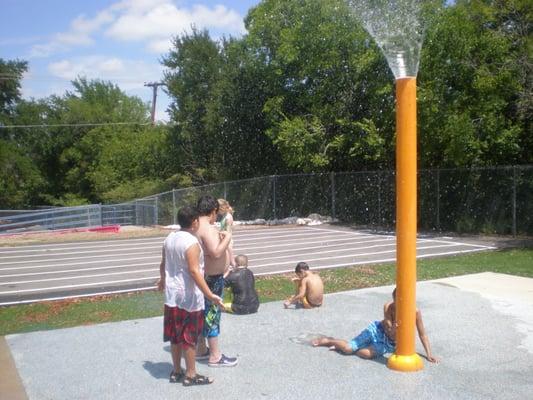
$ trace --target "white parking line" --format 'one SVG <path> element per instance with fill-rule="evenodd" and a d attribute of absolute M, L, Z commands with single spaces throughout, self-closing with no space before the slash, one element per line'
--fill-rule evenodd
<path fill-rule="evenodd" d="M 348 254 L 335 257 L 308 258 L 306 256 L 306 262 L 309 263 L 315 261 L 319 261 L 333 259 L 345 258 L 352 257 L 352 259 L 355 257 L 359 257 L 389 253 L 395 253 L 396 249 L 392 250 L 380 251 L 376 252 L 360 253 Z M 449 247 L 453 247 L 456 245 L 435 245 L 437 246 L 418 247 L 416 251 L 422 250 L 426 250 L 436 248 Z M 251 268 L 255 268 L 268 266 L 279 265 L 279 263 L 270 263 L 249 267 Z M 286 258 L 286 256 L 281 257 L 271 257 L 267 259 Z M 365 262 L 370 263 L 370 261 L 368 260 Z"/>
<path fill-rule="evenodd" d="M 340 246 L 344 245 L 343 243 L 331 245 L 331 241 L 324 243 L 322 247 L 313 246 L 309 247 L 292 247 L 288 249 L 284 250 L 279 250 L 275 253 L 293 252 L 305 250 L 314 250 L 319 249 L 323 247 L 327 248 Z M 379 239 L 375 240 L 360 241 L 356 243 L 357 244 L 363 244 L 377 242 L 382 242 L 388 239 Z M 264 251 L 266 252 L 245 253 L 249 257 L 257 255 L 272 254 L 272 251 Z M 388 243 L 380 245 L 375 245 L 375 247 L 386 246 L 391 245 L 395 245 L 395 243 L 387 244 Z M 355 242 L 350 242 L 350 244 L 355 244 Z M 365 248 L 363 247 L 359 247 L 358 249 Z M 239 251 L 243 249 L 238 248 Z M 307 244 L 309 243 L 304 243 Z"/>
<path fill-rule="evenodd" d="M 355 265 L 373 264 L 395 262 L 397 258 L 393 257 L 394 258 L 375 259 L 377 260 L 367 261 L 369 260 L 354 262 L 350 262 L 335 264 L 330 264 L 322 266 L 314 266 L 312 270 L 319 269 L 323 269 L 343 267 Z M 473 249 L 457 251 L 445 252 L 428 254 L 424 255 L 417 255 L 417 259 L 425 258 L 429 258 L 439 256 L 461 254 L 475 252 L 484 251 L 487 249 L 480 248 L 478 249 Z M 284 270 L 276 271 L 276 274 L 287 273 L 294 272 L 294 269 Z M 254 273 L 255 276 L 272 275 L 272 272 L 264 272 L 262 273 Z"/>
<path fill-rule="evenodd" d="M 29 303 L 49 299 L 61 299 L 153 289 L 153 285 L 138 289 L 118 289 L 114 291 L 98 292 L 95 287 L 147 281 L 159 279 L 158 267 L 161 259 L 160 250 L 165 237 L 154 237 L 112 242 L 107 241 L 58 244 L 54 246 L 44 245 L 26 246 L 22 248 L 13 247 L 11 251 L 5 251 L 0 247 L 0 266 L 7 265 L 11 267 L 0 267 L 0 271 L 6 271 L 0 278 L 16 278 L 28 279 L 11 282 L 0 282 L 0 286 L 17 285 L 39 285 L 25 289 L 0 291 L 0 295 L 35 293 L 47 291 L 87 288 L 91 293 L 55 297 L 45 293 L 37 299 L 1 302 L 0 305 Z M 270 269 L 264 272 L 254 272 L 258 276 L 279 273 L 293 272 L 293 268 L 273 271 L 268 271 L 275 265 L 286 269 L 288 264 L 296 263 L 301 256 L 309 263 L 323 262 L 327 265 L 313 265 L 313 269 L 322 269 L 342 267 L 353 265 L 383 263 L 396 261 L 395 257 L 386 255 L 395 252 L 396 239 L 394 235 L 382 235 L 331 229 L 324 227 L 304 227 L 285 229 L 265 229 L 261 231 L 236 231 L 234 236 L 235 246 L 234 253 L 246 253 L 252 262 L 249 268 L 256 271 L 263 268 Z M 417 238 L 417 251 L 440 249 L 459 246 L 463 249 L 418 255 L 416 259 L 473 252 L 494 249 L 492 246 L 463 243 L 439 238 Z M 111 280 L 104 279 L 100 282 L 80 283 L 80 279 L 127 276 L 137 273 L 147 273 L 151 275 L 152 271 L 154 276 Z M 51 282 L 66 281 L 70 279 L 77 281 L 73 284 L 48 287 L 41 287 Z M 377 255 L 377 259 L 359 261 L 360 257 L 371 257 Z M 68 277 L 58 275 L 66 273 L 85 274 Z M 132 264 L 123 263 L 143 260 L 148 262 Z M 120 265 L 104 265 L 119 261 Z M 62 267 L 72 267 L 65 270 L 57 270 Z M 146 268 L 139 270 L 132 270 L 132 268 Z M 33 279 L 43 275 L 48 277 Z M 41 265 L 29 265 L 37 262 Z M 27 259 L 40 258 L 31 261 Z M 136 257 L 128 258 L 131 254 Z M 103 271 L 94 273 L 89 271 Z M 69 255 L 72 257 L 59 257 Z"/>
<path fill-rule="evenodd" d="M 12 259 L 33 257 L 37 258 L 39 257 L 57 255 L 53 252 L 60 251 L 59 255 L 77 255 L 86 254 L 101 253 L 102 249 L 110 249 L 111 252 L 123 252 L 125 247 L 131 247 L 134 249 L 139 249 L 140 244 L 133 245 L 124 243 L 119 245 L 111 244 L 104 246 L 86 246 L 77 249 L 68 247 L 56 248 L 44 248 L 29 250 L 33 252 L 37 252 L 37 254 L 27 254 L 27 251 L 19 250 L 7 252 L 2 252 L 0 249 L 0 254 L 4 254 L 0 258 L 0 260 L 7 258 Z M 271 239 L 287 237 L 296 238 L 293 240 L 298 240 L 303 236 L 307 236 L 316 237 L 316 234 L 308 230 L 306 233 L 302 232 L 297 234 L 293 234 L 281 236 L 269 236 L 265 238 Z M 143 246 L 143 249 L 160 249 L 164 241 L 152 242 L 154 241 L 145 242 L 153 246 Z M 239 238 L 233 239 L 239 243 L 247 241 L 257 241 L 257 239 Z M 9 264 L 9 261 L 1 261 L 0 265 Z M 77 250 L 72 252 L 64 252 L 64 250 Z M 20 255 L 10 255 L 14 253 L 24 253 Z M 85 251 L 89 249 L 93 249 L 95 250 Z"/>
<path fill-rule="evenodd" d="M 44 258 L 42 255 L 16 256 L 18 258 L 36 257 L 40 257 L 39 259 L 31 261 L 30 260 L 22 261 L 12 261 L 0 262 L 0 265 L 26 264 L 33 263 L 38 263 L 55 261 L 59 261 L 74 260 L 96 258 L 113 257 L 113 255 L 109 254 L 102 254 L 100 255 L 81 255 L 78 257 Z M 153 251 L 152 251 L 141 251 L 132 253 L 128 252 L 128 254 L 140 255 L 147 254 L 161 254 Z M 114 257 L 122 257 L 124 256 L 123 250 L 116 250 L 121 252 Z M 64 254 L 84 254 L 82 253 L 61 253 Z M 161 251 L 161 245 L 157 248 Z M 144 250 L 147 248 L 136 249 L 139 250 Z"/>
<path fill-rule="evenodd" d="M 98 244 L 109 244 L 110 242 L 120 244 L 118 243 L 123 243 L 139 241 L 153 241 L 158 240 L 162 241 L 166 237 L 160 236 L 156 236 L 152 237 L 137 238 L 125 239 L 120 239 L 100 240 L 76 242 L 51 243 L 45 244 L 22 245 L 20 246 L 0 246 L 0 254 L 4 250 L 19 250 L 22 248 L 26 249 L 47 247 L 62 246 L 70 246 L 74 248 L 87 245 Z"/>
<path fill-rule="evenodd" d="M 279 244 L 262 246 L 242 247 L 235 246 L 235 249 L 240 249 L 237 251 L 241 251 L 255 249 L 277 248 L 281 247 L 294 246 L 296 243 L 288 243 L 285 240 L 283 244 Z M 324 243 L 326 244 L 336 242 L 341 242 L 358 243 L 353 241 L 353 239 L 348 238 L 336 239 L 332 239 L 328 238 L 320 239 L 316 241 L 306 241 L 305 244 L 313 244 Z M 369 237 L 371 236 L 366 236 Z"/>
<path fill-rule="evenodd" d="M 156 263 L 153 262 L 136 264 L 127 265 L 109 266 L 86 268 L 81 268 L 66 270 L 61 270 L 41 272 L 22 273 L 18 274 L 0 275 L 0 278 L 7 278 L 27 276 L 42 275 L 48 275 L 65 273 L 80 272 L 100 270 L 108 269 L 127 268 L 152 265 L 159 265 L 160 261 Z"/>
<path fill-rule="evenodd" d="M 120 260 L 100 260 L 96 261 L 89 261 L 73 263 L 55 264 L 42 265 L 32 266 L 27 266 L 7 268 L 0 268 L 0 271 L 12 270 L 35 269 L 48 268 L 64 266 L 69 266 L 82 265 L 100 263 L 105 262 L 122 261 Z M 133 260 L 139 260 L 154 259 L 155 255 L 150 257 L 145 257 L 127 258 L 128 261 Z M 129 265 L 135 265 L 134 263 Z"/>
<path fill-rule="evenodd" d="M 73 278 L 78 279 L 107 276 L 124 275 L 135 273 L 154 271 L 155 268 L 141 270 L 114 272 L 101 274 L 83 275 L 78 275 L 74 277 L 64 277 L 35 280 L 7 282 L 0 283 L 0 286 L 7 285 L 37 283 L 73 279 Z M 309 261 L 318 261 L 328 259 L 334 260 L 335 259 L 353 257 L 365 257 L 371 255 L 377 255 L 389 253 L 395 253 L 397 249 L 383 251 L 362 253 L 358 252 L 345 254 L 336 257 L 316 258 L 305 258 Z M 425 250 L 437 248 L 450 247 L 456 246 L 453 244 L 442 244 L 440 245 L 419 247 L 418 250 Z M 269 260 L 287 258 L 292 256 L 290 255 L 286 256 L 273 256 L 266 258 L 253 259 L 255 263 L 260 260 Z M 279 265 L 279 263 L 269 263 L 265 264 L 254 265 L 249 268 L 254 269 L 274 265 Z M 339 250 L 328 250 L 326 251 L 321 251 L 317 253 L 308 253 L 307 256 L 315 254 L 321 254 L 337 252 Z M 369 246 L 366 248 L 374 248 L 380 246 Z M 6 292 L 0 292 L 1 294 Z"/>
<path fill-rule="evenodd" d="M 66 277 L 52 278 L 36 280 L 18 281 L 10 282 L 6 282 L 0 283 L 0 286 L 19 284 L 37 283 L 54 281 L 67 280 L 75 278 L 75 279 L 79 279 L 99 277 L 107 276 L 124 275 L 145 272 L 153 272 L 155 268 L 148 269 L 139 270 L 131 271 L 125 271 L 109 273 L 102 274 L 82 275 L 78 275 L 74 277 Z"/>
<path fill-rule="evenodd" d="M 128 279 L 111 281 L 96 282 L 94 283 L 78 284 L 59 286 L 29 289 L 6 291 L 0 292 L 0 294 L 15 294 L 22 293 L 37 292 L 45 290 L 71 289 L 84 287 L 99 286 L 103 286 L 111 284 L 119 283 L 140 281 L 149 280 L 154 280 L 159 279 L 159 275 L 151 277 L 149 277 Z"/>
<path fill-rule="evenodd" d="M 4 302 L 0 302 L 0 306 L 28 304 L 38 302 L 52 301 L 79 298 L 98 296 L 118 294 L 150 290 L 154 290 L 158 287 L 154 285 L 150 286 L 138 288 L 126 289 L 110 291 L 98 292 L 67 296 L 61 296 L 49 297 L 27 300 L 14 301 Z"/>
<path fill-rule="evenodd" d="M 308 231 L 305 232 L 293 233 L 285 235 L 267 236 L 263 237 L 269 240 L 275 240 L 279 239 L 282 240 L 286 238 L 294 238 L 311 237 L 315 237 L 318 235 L 314 232 Z M 262 238 L 234 238 L 235 241 L 243 242 L 247 242 L 251 241 L 256 242 Z"/>

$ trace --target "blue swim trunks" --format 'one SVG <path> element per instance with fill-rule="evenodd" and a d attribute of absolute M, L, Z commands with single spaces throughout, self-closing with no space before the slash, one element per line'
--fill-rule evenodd
<path fill-rule="evenodd" d="M 353 352 L 357 351 L 359 349 L 371 346 L 373 347 L 377 355 L 381 356 L 381 355 L 394 352 L 396 343 L 387 337 L 383 328 L 381 321 L 374 321 L 364 330 L 349 342 Z"/>
<path fill-rule="evenodd" d="M 217 337 L 220 333 L 220 326 L 221 312 L 220 307 L 212 303 L 205 297 L 204 324 L 202 334 L 205 337 Z M 212 293 L 222 298 L 223 298 L 224 284 L 224 279 L 222 274 L 218 275 L 208 276 L 205 277 L 206 282 Z"/>

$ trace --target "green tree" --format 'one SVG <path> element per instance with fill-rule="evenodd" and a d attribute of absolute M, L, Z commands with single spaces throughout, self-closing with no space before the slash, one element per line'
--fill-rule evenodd
<path fill-rule="evenodd" d="M 454 6 L 443 9 L 433 25 L 428 30 L 423 48 L 419 79 L 419 98 L 421 165 L 427 167 L 442 167 L 511 164 L 520 161 L 521 147 L 520 140 L 524 127 L 517 119 L 517 96 L 521 89 L 520 79 L 516 72 L 517 65 L 512 59 L 512 41 L 498 26 L 496 1 L 458 1 Z"/>
<path fill-rule="evenodd" d="M 20 137 L 19 132 L 16 128 L 1 128 L 4 125 L 12 125 L 17 120 L 18 110 L 18 104 L 22 102 L 20 89 L 22 76 L 27 70 L 27 62 L 18 60 L 12 61 L 6 61 L 0 58 L 0 207 L 4 209 L 21 208 L 26 207 L 38 201 L 40 191 L 45 183 L 37 165 L 32 157 L 33 153 L 28 143 Z"/>
<path fill-rule="evenodd" d="M 93 188 L 87 174 L 92 168 L 102 150 L 120 125 L 110 125 L 113 129 L 103 130 L 99 127 L 85 124 L 129 123 L 125 129 L 135 133 L 136 129 L 134 124 L 145 125 L 149 123 L 149 113 L 148 106 L 136 97 L 128 96 L 117 86 L 109 82 L 94 80 L 89 81 L 84 78 L 78 78 L 73 83 L 75 91 L 66 93 L 64 97 L 52 99 L 54 112 L 59 116 L 58 121 L 63 124 L 71 124 L 76 126 L 59 127 L 54 129 L 54 151 L 57 168 L 54 175 L 49 178 L 56 183 L 54 186 L 57 200 L 49 199 L 61 203 L 63 198 L 68 197 L 71 202 L 96 202 L 101 199 L 93 192 Z M 91 135 L 94 130 L 98 131 Z"/>
<path fill-rule="evenodd" d="M 182 155 L 179 161 L 188 171 L 194 171 L 199 176 L 206 170 L 216 175 L 216 170 L 221 165 L 216 133 L 220 123 L 220 119 L 215 107 L 216 86 L 219 79 L 222 59 L 219 45 L 209 37 L 207 30 L 200 31 L 193 27 L 191 34 L 186 33 L 173 39 L 173 48 L 163 59 L 162 63 L 169 69 L 165 76 L 165 81 L 169 94 L 173 100 L 170 106 L 171 118 L 175 125 L 171 139 L 172 147 L 171 152 Z"/>
<path fill-rule="evenodd" d="M 20 151 L 20 149 L 14 143 L 0 139 L 0 209 L 22 209 L 28 207 L 39 198 L 38 194 L 44 182 L 42 176 L 31 159 Z"/>
<path fill-rule="evenodd" d="M 216 111 L 219 115 L 220 124 L 215 130 L 218 151 L 222 154 L 222 167 L 223 177 L 227 179 L 246 178 L 256 176 L 282 173 L 287 170 L 278 150 L 271 140 L 265 133 L 269 125 L 264 110 L 265 103 L 273 93 L 274 88 L 271 83 L 273 79 L 263 54 L 256 52 L 247 38 L 237 40 L 231 38 L 223 42 L 223 61 L 221 71 L 221 75 L 216 87 Z"/>
<path fill-rule="evenodd" d="M 21 100 L 21 95 L 20 91 L 21 87 L 21 81 L 24 73 L 27 72 L 28 65 L 26 61 L 16 60 L 5 60 L 0 57 L 0 125 L 7 125 L 13 116 L 17 102 Z M 8 132 L 3 130 L 1 133 L 3 138 Z"/>
<path fill-rule="evenodd" d="M 105 127 L 92 130 L 82 140 L 81 147 L 93 148 L 98 145 L 99 149 L 87 172 L 87 178 L 91 184 L 92 191 L 95 197 L 104 202 L 119 202 L 149 195 L 165 190 L 170 189 L 174 172 L 171 167 L 170 158 L 167 151 L 168 143 L 168 128 L 157 127 L 140 127 L 136 129 L 125 127 Z"/>
<path fill-rule="evenodd" d="M 269 122 L 267 134 L 277 146 L 285 162 L 295 170 L 313 171 L 362 169 L 383 167 L 389 165 L 393 136 L 393 114 L 392 77 L 385 60 L 377 47 L 355 19 L 344 1 L 319 2 L 311 0 L 292 2 L 277 0 L 266 0 L 250 11 L 245 21 L 249 33 L 247 40 L 251 45 L 251 51 L 262 55 L 266 63 L 272 95 L 266 100 L 264 110 Z"/>

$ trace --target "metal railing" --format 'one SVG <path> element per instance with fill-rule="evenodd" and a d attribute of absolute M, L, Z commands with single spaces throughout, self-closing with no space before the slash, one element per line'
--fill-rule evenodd
<path fill-rule="evenodd" d="M 342 222 L 373 229 L 393 229 L 395 225 L 395 171 L 366 171 L 358 172 L 275 175 L 173 190 L 121 204 L 45 209 L 7 215 L 0 213 L 0 232 L 41 228 L 48 229 L 113 225 L 165 225 L 176 224 L 176 213 L 181 206 L 193 204 L 203 193 L 227 199 L 235 209 L 235 218 L 239 220 L 253 220 L 259 218 L 269 220 L 290 217 L 305 217 L 312 213 L 330 216 Z M 462 233 L 501 234 L 533 234 L 533 166 L 510 166 L 485 168 L 420 170 L 418 174 L 418 223 L 420 231 L 442 231 Z"/>

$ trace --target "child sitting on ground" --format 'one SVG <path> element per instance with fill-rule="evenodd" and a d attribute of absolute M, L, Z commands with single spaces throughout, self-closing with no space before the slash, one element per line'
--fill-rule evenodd
<path fill-rule="evenodd" d="M 396 321 L 396 306 L 395 302 L 396 288 L 392 293 L 393 301 L 384 304 L 384 319 L 381 321 L 374 321 L 363 331 L 349 342 L 342 339 L 336 339 L 331 337 L 319 338 L 312 341 L 312 346 L 325 346 L 345 354 L 354 354 L 364 359 L 371 359 L 395 351 L 395 341 L 397 324 Z M 416 312 L 416 325 L 419 337 L 423 345 L 426 355 L 427 360 L 433 363 L 437 363 L 440 361 L 432 355 L 429 341 L 423 324 L 421 312 L 417 309 Z"/>
<path fill-rule="evenodd" d="M 218 211 L 218 218 L 220 218 L 220 231 L 227 231 L 232 233 L 233 225 L 233 214 L 234 210 L 233 209 L 227 200 L 220 198 L 218 201 L 219 208 Z M 233 251 L 233 239 L 229 245 L 227 249 L 227 254 L 229 258 L 229 263 L 231 266 L 235 266 Z"/>
<path fill-rule="evenodd" d="M 299 262 L 295 268 L 296 277 L 292 279 L 296 286 L 296 294 L 288 298 L 284 303 L 284 307 L 288 309 L 291 304 L 295 304 L 296 308 L 302 308 L 309 309 L 321 306 L 323 301 L 324 288 L 322 280 L 319 275 L 310 271 L 307 263 L 303 262 Z"/>
<path fill-rule="evenodd" d="M 255 279 L 252 271 L 248 269 L 248 258 L 244 255 L 239 255 L 235 257 L 236 267 L 228 269 L 224 275 L 226 286 L 230 287 L 233 295 L 233 301 L 224 305 L 226 310 L 230 310 L 236 314 L 249 314 L 257 312 L 259 305 L 258 295 L 255 289 Z"/>

